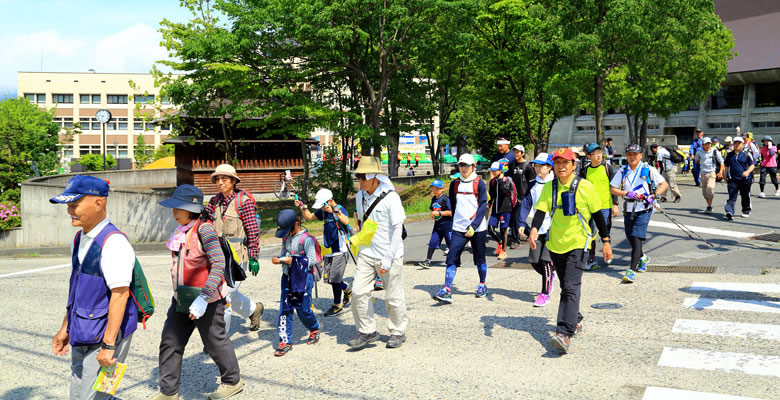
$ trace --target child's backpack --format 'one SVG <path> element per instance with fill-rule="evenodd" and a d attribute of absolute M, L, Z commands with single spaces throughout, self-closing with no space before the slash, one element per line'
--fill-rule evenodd
<path fill-rule="evenodd" d="M 301 236 L 298 246 L 298 250 L 292 256 L 306 256 L 305 247 L 305 239 L 310 238 L 314 241 L 315 253 L 316 251 L 315 260 L 315 265 L 309 265 L 309 271 L 313 274 L 315 282 L 319 281 L 322 277 L 323 273 L 322 266 L 322 258 L 321 247 L 317 239 L 306 230 Z M 286 243 L 287 237 L 283 241 L 283 247 L 287 249 Z"/>
<path fill-rule="evenodd" d="M 669 159 L 672 163 L 677 164 L 682 163 L 685 159 L 685 154 L 683 153 L 674 146 L 668 145 L 666 145 L 662 147 L 664 148 L 668 151 L 670 155 Z"/>
<path fill-rule="evenodd" d="M 508 179 L 511 184 L 512 190 L 511 198 L 511 202 L 513 209 L 516 205 L 517 201 L 517 194 L 516 187 L 512 179 L 508 177 L 504 176 L 502 181 L 506 182 Z"/>

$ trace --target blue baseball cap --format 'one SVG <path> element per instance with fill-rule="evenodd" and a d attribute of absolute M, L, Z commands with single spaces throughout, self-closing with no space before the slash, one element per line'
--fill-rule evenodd
<path fill-rule="evenodd" d="M 297 214 L 294 210 L 290 209 L 283 209 L 278 215 L 276 219 L 277 229 L 275 235 L 278 238 L 284 238 L 288 236 L 290 231 L 294 225 L 298 220 Z"/>
<path fill-rule="evenodd" d="M 585 146 L 585 153 L 588 154 L 589 154 L 598 149 L 602 149 L 601 148 L 597 143 L 591 143 Z"/>
<path fill-rule="evenodd" d="M 440 188 L 440 189 L 444 188 L 444 184 L 443 183 L 440 179 L 437 179 L 433 181 L 430 186 L 433 187 Z"/>
<path fill-rule="evenodd" d="M 203 203 L 204 197 L 202 191 L 193 185 L 184 184 L 177 187 L 170 198 L 160 201 L 159 204 L 165 207 L 181 209 L 189 211 L 197 214 L 202 212 L 204 208 Z"/>
<path fill-rule="evenodd" d="M 548 153 L 539 153 L 533 161 L 531 161 L 531 164 L 548 165 L 553 166 L 553 163 L 551 157 Z"/>
<path fill-rule="evenodd" d="M 629 144 L 626 149 L 626 153 L 634 152 L 638 153 L 642 153 L 642 147 L 637 144 Z"/>
<path fill-rule="evenodd" d="M 107 197 L 109 190 L 109 182 L 102 179 L 87 175 L 76 175 L 69 180 L 63 193 L 53 197 L 49 201 L 54 204 L 64 204 L 76 201 L 86 195 L 91 195 L 103 197 Z"/>

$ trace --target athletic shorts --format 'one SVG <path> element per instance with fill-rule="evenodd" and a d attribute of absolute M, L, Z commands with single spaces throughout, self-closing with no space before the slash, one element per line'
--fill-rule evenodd
<path fill-rule="evenodd" d="M 633 213 L 629 212 L 624 214 L 624 223 L 626 236 L 629 241 L 631 237 L 636 237 L 645 240 L 647 235 L 647 229 L 652 213 L 650 210 L 641 211 Z"/>
<path fill-rule="evenodd" d="M 495 227 L 499 226 L 498 227 L 503 229 L 508 228 L 510 222 L 511 216 L 510 211 L 505 213 L 497 214 L 491 214 L 490 219 L 489 217 L 488 225 Z"/>
<path fill-rule="evenodd" d="M 338 283 L 342 282 L 349 255 L 345 252 L 334 255 L 327 255 L 322 258 L 323 262 L 323 270 L 327 275 L 327 283 Z"/>

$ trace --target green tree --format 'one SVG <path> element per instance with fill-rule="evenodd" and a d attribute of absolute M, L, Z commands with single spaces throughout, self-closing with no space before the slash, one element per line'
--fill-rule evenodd
<path fill-rule="evenodd" d="M 142 168 L 149 163 L 152 159 L 152 155 L 150 154 L 153 150 L 153 146 L 150 145 L 146 145 L 145 140 L 143 135 L 139 135 L 137 139 L 136 144 L 134 147 L 134 159 L 135 165 L 138 169 Z"/>
<path fill-rule="evenodd" d="M 0 188 L 3 192 L 12 191 L 18 191 L 19 184 L 35 174 L 36 169 L 40 175 L 55 174 L 58 166 L 57 152 L 58 136 L 61 127 L 52 123 L 55 110 L 42 110 L 24 98 L 8 98 L 0 101 L 0 159 Z"/>
<path fill-rule="evenodd" d="M 103 154 L 85 154 L 79 158 L 77 162 L 84 167 L 89 171 L 103 171 L 104 169 L 103 158 Z M 112 154 L 107 154 L 105 159 L 106 165 L 106 169 L 109 170 L 113 169 L 116 165 L 116 161 Z"/>
<path fill-rule="evenodd" d="M 175 149 L 174 145 L 170 144 L 163 144 L 154 151 L 151 157 L 151 160 L 154 161 L 158 160 L 162 158 L 174 156 L 175 154 Z"/>

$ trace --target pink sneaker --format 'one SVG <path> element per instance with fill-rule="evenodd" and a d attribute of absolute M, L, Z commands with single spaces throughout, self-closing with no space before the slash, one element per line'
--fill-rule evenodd
<path fill-rule="evenodd" d="M 551 277 L 551 278 L 547 287 L 548 290 L 546 291 L 551 294 L 554 288 L 553 284 L 555 279 L 555 272 L 552 272 Z"/>
<path fill-rule="evenodd" d="M 542 307 L 546 306 L 549 302 L 549 296 L 543 293 L 539 293 L 541 294 L 538 294 L 535 301 L 533 305 L 535 307 Z"/>

